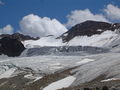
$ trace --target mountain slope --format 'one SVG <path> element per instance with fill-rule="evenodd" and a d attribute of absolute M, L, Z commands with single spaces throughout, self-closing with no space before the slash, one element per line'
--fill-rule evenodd
<path fill-rule="evenodd" d="M 32 40 L 38 40 L 40 38 L 38 37 L 34 38 L 36 37 L 32 37 L 28 35 L 24 35 L 19 33 L 15 33 L 13 34 L 2 34 L 1 33 L 0 38 L 7 37 L 14 39 L 21 40 L 19 41 Z"/>
<path fill-rule="evenodd" d="M 19 90 L 51 90 L 50 88 L 54 89 L 54 90 L 58 89 L 65 90 L 105 90 L 104 87 L 111 88 L 116 87 L 114 88 L 119 90 L 120 86 L 119 84 L 120 82 L 120 42 L 119 23 L 113 24 L 103 22 L 87 21 L 77 26 L 75 30 L 71 30 L 63 34 L 66 38 L 68 38 L 66 42 L 64 44 L 62 41 L 62 36 L 59 38 L 57 38 L 53 36 L 43 37 L 36 41 L 32 40 L 23 41 L 24 46 L 28 47 L 27 48 L 22 54 L 21 56 L 17 57 L 9 57 L 2 55 L 0 57 L 0 89 L 4 90 L 14 90 L 12 89 Z M 60 84 L 64 82 L 67 84 Z M 90 30 L 90 35 L 89 33 Z M 91 88 L 93 89 L 88 89 Z"/>
<path fill-rule="evenodd" d="M 84 46 L 101 47 L 113 47 L 117 45 L 116 43 L 119 42 L 120 37 L 119 33 L 120 23 L 113 23 L 115 24 L 110 23 L 94 21 L 87 21 L 76 25 L 66 32 L 61 35 L 61 36 L 56 38 L 55 36 L 51 36 L 43 37 L 38 40 L 34 41 L 35 40 L 28 40 L 23 42 L 23 44 L 24 44 L 26 48 L 40 47 L 49 46 Z"/>
<path fill-rule="evenodd" d="M 95 21 L 85 21 L 85 22 L 78 24 L 74 26 L 69 30 L 60 36 L 61 39 L 62 37 L 63 42 L 68 42 L 72 39 L 77 36 L 91 36 L 96 34 L 100 34 L 104 32 L 105 31 L 109 30 L 112 31 L 116 31 L 114 30 L 119 29 L 120 25 L 119 23 L 112 24 L 110 23 Z"/>

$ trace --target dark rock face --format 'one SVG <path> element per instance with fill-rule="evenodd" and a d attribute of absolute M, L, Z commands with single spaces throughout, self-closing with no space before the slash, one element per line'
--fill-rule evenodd
<path fill-rule="evenodd" d="M 88 88 L 84 88 L 84 90 L 93 90 L 89 88 Z"/>
<path fill-rule="evenodd" d="M 0 39 L 0 54 L 4 54 L 10 56 L 14 56 L 12 57 L 16 56 L 19 56 L 25 49 L 24 45 L 18 40 L 17 39 L 13 39 L 8 37 L 3 37 L 5 38 Z"/>
<path fill-rule="evenodd" d="M 108 90 L 110 89 L 106 86 L 104 86 L 103 85 L 102 90 Z"/>
<path fill-rule="evenodd" d="M 82 23 L 76 25 L 66 32 L 59 37 L 60 38 L 62 38 L 63 42 L 67 42 L 74 38 L 76 36 L 86 36 L 84 35 L 88 36 L 91 36 L 95 34 L 100 34 L 105 31 L 108 30 L 114 31 L 116 29 L 120 28 L 120 23 L 117 23 L 113 24 L 105 22 L 91 21 L 86 21 Z"/>
<path fill-rule="evenodd" d="M 83 46 L 85 47 L 79 46 L 70 46 L 68 47 L 65 46 L 61 47 L 48 47 L 36 48 L 32 48 L 28 49 L 28 50 L 26 54 L 27 56 L 31 56 L 46 55 L 60 55 L 65 56 L 63 55 L 69 56 L 74 55 L 72 56 L 76 55 L 74 56 L 80 56 L 81 55 L 82 56 L 87 54 L 91 55 L 89 54 L 94 54 L 105 53 L 109 52 L 109 49 L 95 47 Z"/>
<path fill-rule="evenodd" d="M 0 35 L 1 38 L 6 37 L 13 38 L 11 39 L 16 39 L 21 41 L 30 40 L 38 40 L 40 38 L 38 37 L 35 38 L 28 35 L 24 35 L 19 33 L 15 33 L 11 35 L 7 34 L 4 34 Z"/>

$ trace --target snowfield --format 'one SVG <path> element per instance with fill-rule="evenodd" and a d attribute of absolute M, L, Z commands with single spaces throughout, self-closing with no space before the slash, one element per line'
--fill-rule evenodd
<path fill-rule="evenodd" d="M 78 36 L 74 38 L 68 42 L 64 43 L 63 44 L 62 39 L 55 39 L 58 37 L 53 36 L 43 37 L 38 40 L 35 41 L 31 40 L 24 41 L 23 43 L 26 48 L 34 48 L 38 47 L 51 46 L 86 46 L 101 47 L 111 47 L 115 45 L 119 44 L 120 39 L 120 35 L 118 34 L 116 33 L 118 32 L 113 31 L 115 32 L 111 31 L 106 31 L 101 34 L 99 35 L 96 34 L 96 35 L 89 36 L 91 37 L 85 36 Z"/>
<path fill-rule="evenodd" d="M 57 38 L 53 36 L 49 36 L 47 37 L 43 37 L 38 40 L 34 41 L 35 40 L 28 40 L 24 42 L 23 43 L 26 48 L 33 48 L 38 47 L 51 46 L 62 46 L 66 44 L 63 44 L 61 39 L 54 39 Z"/>
<path fill-rule="evenodd" d="M 101 34 L 99 35 L 96 34 L 96 35 L 89 36 L 91 37 L 85 36 L 79 36 L 72 39 L 69 43 L 70 47 L 71 46 L 75 45 L 73 46 L 80 46 L 78 45 L 83 46 L 87 46 L 102 47 L 108 47 L 110 44 L 111 46 L 111 44 L 115 39 L 120 38 L 120 37 L 117 36 L 119 35 L 112 31 L 106 31 Z"/>
<path fill-rule="evenodd" d="M 73 75 L 76 79 L 73 83 L 71 80 L 72 85 L 78 85 L 83 83 L 88 82 L 95 79 L 96 78 L 104 74 L 105 75 L 105 79 L 111 79 L 111 77 L 114 78 L 120 79 L 120 62 L 119 57 L 120 59 L 120 54 L 118 53 L 103 53 L 105 54 L 100 54 L 84 56 L 50 56 L 52 55 L 44 56 L 25 57 L 13 58 L 4 60 L 0 59 L 1 63 L 0 64 L 0 77 L 2 78 L 7 78 L 11 76 L 19 73 L 16 69 L 19 68 L 23 69 L 28 68 L 32 69 L 37 75 L 37 77 L 32 79 L 40 79 L 42 77 L 42 73 L 48 74 L 53 73 L 56 71 L 62 70 L 73 67 L 78 66 L 78 68 L 72 70 L 71 73 L 76 73 Z M 28 75 L 24 77 L 27 78 L 33 77 L 31 76 L 33 75 Z M 56 84 L 52 84 L 52 87 L 54 85 Z M 50 88 L 51 86 L 51 85 L 49 86 Z M 49 89 L 44 89 L 47 90 Z M 16 72 L 14 71 L 16 70 Z M 6 77 L 6 73 L 7 75 Z M 61 85 L 60 87 L 62 87 Z M 4 74 L 4 77 L 3 76 Z M 64 88 L 64 85 L 63 86 Z"/>
<path fill-rule="evenodd" d="M 112 80 L 120 80 L 120 38 L 119 34 L 110 31 L 106 31 L 100 35 L 94 35 L 90 37 L 84 36 L 79 37 L 75 37 L 74 39 L 67 43 L 62 43 L 62 39 L 57 39 L 53 36 L 44 37 L 36 41 L 29 40 L 24 42 L 23 43 L 26 48 L 27 46 L 27 49 L 18 57 L 8 57 L 4 55 L 0 55 L 0 79 L 14 77 L 12 76 L 16 76 L 22 72 L 24 72 L 24 77 L 25 79 L 29 79 L 35 82 L 42 79 L 46 75 L 54 74 L 58 72 L 70 69 L 70 73 L 73 75 L 66 75 L 66 76 L 59 79 L 59 80 L 48 83 L 47 85 L 41 88 L 44 90 L 55 90 L 65 88 L 71 86 L 75 86 L 80 85 L 84 83 L 89 82 L 103 75 L 104 75 L 104 78 L 99 82 L 108 82 Z"/>
<path fill-rule="evenodd" d="M 27 57 L 13 58 L 5 60 L 0 59 L 1 63 L 0 64 L 0 71 L 2 76 L 5 72 L 12 71 L 10 72 L 14 72 L 10 69 L 15 68 L 29 68 L 33 70 L 34 72 L 38 73 L 42 72 L 40 73 L 46 73 L 46 74 L 50 73 L 54 73 L 55 71 L 67 68 L 70 68 L 78 65 L 79 63 L 79 65 L 87 63 L 91 61 L 94 61 L 89 59 L 83 60 L 85 59 L 84 58 L 77 56 L 35 56 L 33 57 Z M 84 62 L 82 61 L 84 60 Z M 81 64 L 80 62 L 81 60 Z"/>
<path fill-rule="evenodd" d="M 81 66 L 76 69 L 72 70 L 72 74 L 73 72 L 77 72 L 75 75 L 75 77 L 77 77 L 76 81 L 72 84 L 74 85 L 78 85 L 82 83 L 88 82 L 95 79 L 96 78 L 102 75 L 106 76 L 105 77 L 105 79 L 111 79 L 111 77 L 114 78 L 120 79 L 120 54 L 118 53 L 107 53 L 105 54 L 97 55 L 94 57 L 93 57 L 95 61 L 88 63 L 85 64 Z"/>

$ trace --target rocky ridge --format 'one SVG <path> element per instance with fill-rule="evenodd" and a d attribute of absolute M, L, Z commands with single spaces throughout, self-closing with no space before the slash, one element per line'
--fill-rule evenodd
<path fill-rule="evenodd" d="M 93 21 L 85 21 L 85 22 L 78 24 L 72 27 L 71 29 L 64 33 L 59 37 L 57 38 L 62 38 L 63 42 L 68 42 L 72 39 L 77 36 L 91 36 L 96 34 L 100 34 L 103 33 L 103 32 L 108 30 L 113 31 L 118 30 L 120 27 L 120 23 L 109 23 L 105 22 Z"/>
<path fill-rule="evenodd" d="M 13 38 L 11 39 L 16 39 L 20 41 L 31 40 L 37 40 L 41 38 L 37 37 L 32 37 L 28 35 L 24 35 L 19 33 L 15 33 L 13 34 L 1 34 L 0 36 L 1 38 L 6 37 Z"/>

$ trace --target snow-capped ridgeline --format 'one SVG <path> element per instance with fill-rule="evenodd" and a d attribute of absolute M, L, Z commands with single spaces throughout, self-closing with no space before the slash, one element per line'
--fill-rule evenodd
<path fill-rule="evenodd" d="M 119 40 L 120 38 L 119 34 L 113 31 L 106 31 L 100 34 L 96 34 L 91 36 L 77 36 L 68 42 L 67 43 L 63 43 L 61 39 L 56 39 L 56 37 L 52 36 L 47 37 L 43 37 L 38 40 L 35 41 L 31 40 L 24 41 L 23 43 L 26 48 L 33 48 L 37 47 L 50 46 L 67 46 L 65 45 L 70 46 L 90 46 L 99 47 L 103 47 L 112 46 L 110 45 L 114 42 L 112 41 L 117 42 L 118 38 Z"/>

